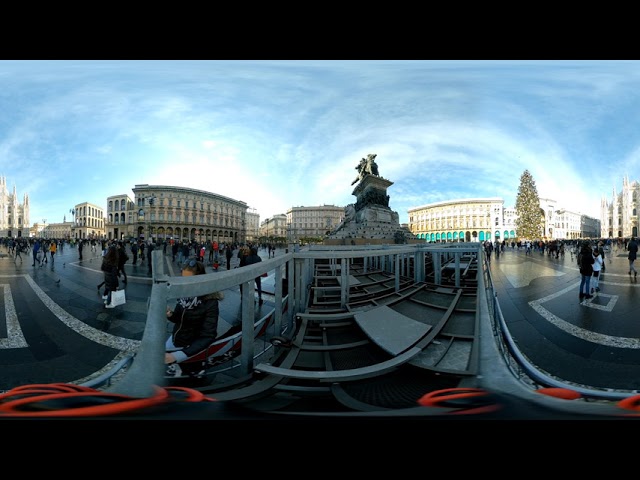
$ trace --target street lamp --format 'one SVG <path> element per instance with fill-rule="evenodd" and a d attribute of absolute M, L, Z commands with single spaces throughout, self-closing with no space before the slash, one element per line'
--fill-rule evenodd
<path fill-rule="evenodd" d="M 141 197 L 142 201 L 143 207 L 139 209 L 138 213 L 139 217 L 142 216 L 146 226 L 145 231 L 146 236 L 145 241 L 149 240 L 151 239 L 150 224 L 150 219 L 147 218 L 145 211 L 144 205 L 145 201 L 145 197 Z M 147 199 L 149 207 L 153 206 L 157 197 L 153 196 Z"/>
<path fill-rule="evenodd" d="M 76 211 L 75 213 L 75 208 L 71 208 L 69 211 L 72 215 L 72 223 L 71 234 L 71 238 L 74 238 L 75 224 L 75 217 Z"/>
<path fill-rule="evenodd" d="M 44 218 L 42 219 L 44 226 L 42 230 L 43 236 L 45 239 L 46 237 L 45 229 L 46 227 L 46 220 L 47 222 L 46 218 Z"/>
<path fill-rule="evenodd" d="M 266 221 L 267 227 L 266 231 L 267 243 L 269 243 L 269 220 L 268 218 L 264 221 Z"/>

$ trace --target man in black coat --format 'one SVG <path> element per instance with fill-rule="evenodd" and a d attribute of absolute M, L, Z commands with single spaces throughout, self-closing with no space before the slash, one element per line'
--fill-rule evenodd
<path fill-rule="evenodd" d="M 632 270 L 634 273 L 634 278 L 637 277 L 637 271 L 635 268 L 634 263 L 636 259 L 638 250 L 638 244 L 635 237 L 632 237 L 630 241 L 627 246 L 628 253 L 629 269 L 628 275 L 631 275 Z"/>
<path fill-rule="evenodd" d="M 227 270 L 230 270 L 230 265 L 233 254 L 233 250 L 231 244 L 227 244 L 225 248 L 225 252 L 227 264 Z"/>
<path fill-rule="evenodd" d="M 261 262 L 262 260 L 259 255 L 256 247 L 251 247 L 250 252 L 245 261 L 245 265 L 249 265 Z M 261 285 L 261 277 L 259 276 L 255 278 L 256 288 L 258 293 L 259 305 L 263 304 Z"/>

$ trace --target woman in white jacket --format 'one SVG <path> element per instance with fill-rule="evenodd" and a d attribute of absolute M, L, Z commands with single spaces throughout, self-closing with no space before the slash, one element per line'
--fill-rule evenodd
<path fill-rule="evenodd" d="M 600 253 L 598 247 L 593 250 L 594 263 L 593 264 L 593 279 L 591 285 L 591 295 L 595 292 L 600 292 L 599 285 L 599 277 L 601 272 L 603 268 L 603 258 Z"/>

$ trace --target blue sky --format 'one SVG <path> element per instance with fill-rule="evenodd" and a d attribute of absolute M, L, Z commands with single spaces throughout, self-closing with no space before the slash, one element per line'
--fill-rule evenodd
<path fill-rule="evenodd" d="M 401 223 L 408 222 L 408 209 L 433 202 L 478 197 L 503 197 L 507 206 L 514 206 L 521 175 L 526 168 L 532 173 L 541 197 L 556 199 L 561 206 L 599 218 L 600 199 L 611 200 L 613 188 L 620 192 L 624 174 L 632 180 L 640 179 L 640 61 L 393 61 L 290 61 L 186 61 L 85 61 L 30 61 L 0 60 L 0 174 L 6 177 L 10 191 L 15 184 L 20 201 L 27 192 L 31 202 L 31 222 L 61 222 L 75 204 L 87 201 L 106 208 L 107 196 L 131 192 L 136 184 L 176 185 L 213 192 L 246 202 L 264 219 L 294 206 L 345 205 L 355 201 L 352 184 L 360 158 L 375 152 L 380 175 L 394 183 L 388 189 L 391 209 L 398 212 Z"/>

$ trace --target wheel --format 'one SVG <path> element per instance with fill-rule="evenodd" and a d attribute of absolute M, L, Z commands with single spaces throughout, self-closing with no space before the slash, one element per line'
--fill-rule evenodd
<path fill-rule="evenodd" d="M 290 347 L 291 345 L 291 340 L 285 337 L 279 336 L 275 336 L 270 339 L 270 343 L 275 346 L 281 346 Z"/>

